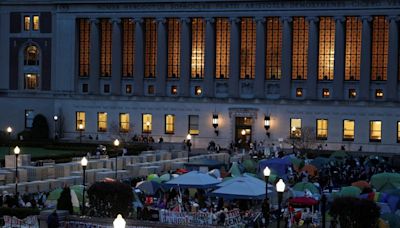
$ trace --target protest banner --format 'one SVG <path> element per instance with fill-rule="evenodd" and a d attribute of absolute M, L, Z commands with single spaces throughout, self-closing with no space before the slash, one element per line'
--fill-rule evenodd
<path fill-rule="evenodd" d="M 13 216 L 13 217 L 5 215 L 4 217 L 3 215 L 4 221 L 4 228 L 11 228 L 15 227 L 26 228 L 39 228 L 39 224 L 37 216 L 29 216 L 23 219 L 18 219 L 17 217 Z"/>

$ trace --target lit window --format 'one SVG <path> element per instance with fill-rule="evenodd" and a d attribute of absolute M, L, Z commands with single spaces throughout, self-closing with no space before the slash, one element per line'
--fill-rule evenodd
<path fill-rule="evenodd" d="M 169 18 L 167 19 L 168 33 L 168 63 L 167 67 L 168 71 L 168 78 L 179 78 L 180 76 L 180 54 L 181 50 L 180 45 L 180 23 L 179 19 L 175 18 Z"/>
<path fill-rule="evenodd" d="M 387 79 L 388 52 L 389 40 L 389 23 L 385 16 L 374 16 L 372 24 L 372 48 L 371 71 L 371 80 L 376 81 L 383 81 Z"/>
<path fill-rule="evenodd" d="M 153 95 L 155 92 L 155 90 L 154 85 L 149 85 L 148 87 L 148 91 L 147 91 L 149 95 Z"/>
<path fill-rule="evenodd" d="M 383 98 L 384 94 L 382 89 L 376 89 L 375 93 L 375 97 L 378 99 L 379 99 Z"/>
<path fill-rule="evenodd" d="M 39 52 L 38 48 L 34 45 L 28 45 L 25 50 L 24 61 L 24 65 L 39 65 Z"/>
<path fill-rule="evenodd" d="M 192 135 L 198 135 L 199 133 L 199 116 L 197 115 L 189 115 L 189 126 L 188 133 Z"/>
<path fill-rule="evenodd" d="M 356 98 L 357 94 L 355 89 L 349 89 L 349 98 L 352 99 Z"/>
<path fill-rule="evenodd" d="M 177 86 L 173 85 L 172 87 L 171 85 L 171 95 L 177 95 Z"/>
<path fill-rule="evenodd" d="M 281 21 L 279 17 L 268 17 L 266 23 L 266 80 L 277 80 L 281 78 L 281 60 L 282 38 L 282 25 Z"/>
<path fill-rule="evenodd" d="M 122 20 L 122 72 L 122 76 L 125 77 L 133 77 L 134 58 L 135 54 L 135 25 L 132 19 L 124 18 Z"/>
<path fill-rule="evenodd" d="M 165 116 L 165 134 L 174 134 L 174 128 L 175 116 L 170 114 Z"/>
<path fill-rule="evenodd" d="M 301 88 L 296 88 L 296 97 L 302 97 L 303 95 L 303 89 Z"/>
<path fill-rule="evenodd" d="M 199 86 L 195 86 L 195 95 L 200 96 L 202 93 L 202 88 Z"/>
<path fill-rule="evenodd" d="M 400 121 L 398 121 L 397 124 L 397 142 L 400 143 Z"/>
<path fill-rule="evenodd" d="M 255 73 L 255 61 L 256 39 L 256 24 L 252 18 L 241 18 L 241 38 L 240 61 L 240 79 L 254 79 Z"/>
<path fill-rule="evenodd" d="M 150 114 L 142 114 L 142 132 L 145 133 L 151 133 L 152 131 L 152 115 Z"/>
<path fill-rule="evenodd" d="M 127 113 L 120 113 L 119 118 L 119 128 L 120 132 L 129 132 L 130 128 L 130 121 L 129 114 Z"/>
<path fill-rule="evenodd" d="M 98 132 L 106 132 L 107 130 L 107 113 L 103 112 L 99 112 L 98 115 L 98 124 L 97 122 L 98 128 Z"/>
<path fill-rule="evenodd" d="M 156 64 L 157 58 L 156 60 L 157 52 L 157 24 L 155 19 L 153 18 L 147 18 L 144 20 L 145 40 L 145 48 L 144 46 L 145 55 L 144 53 L 145 59 L 145 73 L 144 77 L 147 78 L 155 78 Z"/>
<path fill-rule="evenodd" d="M 39 85 L 39 78 L 37 74 L 33 73 L 26 73 L 25 76 L 24 85 L 24 89 L 31 90 L 33 90 L 38 89 Z"/>
<path fill-rule="evenodd" d="M 370 141 L 373 142 L 380 142 L 381 140 L 381 135 L 382 125 L 381 121 L 379 121 L 373 120 L 375 121 L 370 121 Z"/>
<path fill-rule="evenodd" d="M 317 139 L 322 140 L 326 140 L 328 136 L 328 120 L 326 119 L 317 119 Z"/>
<path fill-rule="evenodd" d="M 297 80 L 303 80 L 307 79 L 307 70 L 308 48 L 308 43 L 309 27 L 304 17 L 294 17 L 293 22 L 293 28 L 292 51 L 292 79 Z"/>
<path fill-rule="evenodd" d="M 79 28 L 78 34 L 79 32 L 79 76 L 82 77 L 88 77 L 89 75 L 89 68 L 90 60 L 89 62 L 90 54 L 90 24 L 88 19 L 84 19 L 82 18 L 77 21 Z"/>
<path fill-rule="evenodd" d="M 77 111 L 79 112 L 76 112 L 76 129 L 77 131 L 82 130 L 84 130 L 86 126 L 86 113 L 81 111 Z M 81 128 L 80 126 L 81 124 Z"/>
<path fill-rule="evenodd" d="M 345 80 L 349 81 L 360 80 L 360 73 L 361 51 L 361 43 L 362 23 L 360 18 L 352 16 L 353 17 L 346 17 L 346 31 L 345 64 Z"/>
<path fill-rule="evenodd" d="M 301 129 L 302 125 L 301 123 L 301 119 L 290 119 L 290 137 L 293 138 L 300 138 L 301 136 Z"/>
<path fill-rule="evenodd" d="M 329 89 L 325 88 L 323 88 L 322 93 L 322 97 L 325 98 L 329 98 L 330 97 L 330 93 Z"/>
<path fill-rule="evenodd" d="M 354 140 L 355 122 L 354 120 L 344 120 L 343 123 L 343 140 L 346 141 L 352 141 Z"/>
<path fill-rule="evenodd" d="M 111 64 L 112 58 L 111 54 L 112 36 L 112 24 L 109 19 L 100 19 L 100 30 L 101 34 L 100 39 L 100 76 L 103 77 L 110 77 L 111 75 Z"/>
<path fill-rule="evenodd" d="M 32 128 L 33 121 L 34 117 L 34 110 L 25 110 L 25 128 Z"/>
<path fill-rule="evenodd" d="M 39 16 L 38 15 L 34 15 L 33 18 L 33 29 L 34 31 L 38 31 L 40 26 Z"/>
<path fill-rule="evenodd" d="M 192 28 L 192 37 L 191 70 L 191 78 L 203 78 L 204 76 L 204 66 L 205 44 L 205 26 L 204 19 L 200 18 L 193 18 L 191 22 Z"/>
<path fill-rule="evenodd" d="M 125 88 L 126 95 L 127 94 L 131 94 L 132 92 L 132 85 L 131 84 L 127 84 Z"/>
<path fill-rule="evenodd" d="M 319 65 L 318 63 L 319 68 L 318 79 L 321 80 L 333 80 L 334 76 L 334 64 L 335 42 L 335 22 L 333 17 L 320 17 L 319 30 Z"/>
<path fill-rule="evenodd" d="M 216 18 L 215 26 L 216 38 L 216 71 L 215 75 L 217 79 L 225 79 L 229 78 L 229 71 L 230 43 L 230 32 L 231 28 L 229 23 L 228 18 Z"/>
<path fill-rule="evenodd" d="M 29 31 L 31 26 L 31 20 L 30 16 L 24 16 L 24 29 L 25 31 Z"/>

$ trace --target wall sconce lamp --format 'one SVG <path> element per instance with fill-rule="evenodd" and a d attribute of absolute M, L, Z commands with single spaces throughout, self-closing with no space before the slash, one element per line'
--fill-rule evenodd
<path fill-rule="evenodd" d="M 219 133 L 219 130 L 217 130 L 218 126 L 218 114 L 213 114 L 212 119 L 212 124 L 214 128 L 214 131 L 216 135 L 217 137 Z"/>
<path fill-rule="evenodd" d="M 267 116 L 267 114 L 264 118 L 264 129 L 265 127 L 267 137 L 270 138 L 270 132 L 268 132 L 270 128 L 270 116 Z"/>

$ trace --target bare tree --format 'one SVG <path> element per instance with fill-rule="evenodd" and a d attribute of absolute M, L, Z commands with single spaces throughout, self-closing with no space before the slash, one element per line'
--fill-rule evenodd
<path fill-rule="evenodd" d="M 284 141 L 289 144 L 290 144 L 299 150 L 303 153 L 307 152 L 307 150 L 314 149 L 315 146 L 317 142 L 316 139 L 316 135 L 314 129 L 314 128 L 307 126 L 300 129 L 297 129 L 292 131 L 290 136 Z"/>
<path fill-rule="evenodd" d="M 131 141 L 134 134 L 133 130 L 134 128 L 133 124 L 129 123 L 129 128 L 126 130 L 121 130 L 121 129 L 118 123 L 114 122 L 113 121 L 110 125 L 110 133 L 112 138 L 116 138 L 120 140 L 124 143 Z"/>

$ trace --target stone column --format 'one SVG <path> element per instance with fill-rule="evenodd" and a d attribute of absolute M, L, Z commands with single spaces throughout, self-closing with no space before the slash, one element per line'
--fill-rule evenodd
<path fill-rule="evenodd" d="M 141 18 L 136 18 L 135 20 L 134 18 L 135 26 L 135 49 L 134 70 L 134 89 L 133 91 L 135 96 L 143 96 L 144 86 L 143 82 L 144 78 L 144 45 L 145 47 L 144 39 L 145 41 L 144 33 L 144 29 L 143 24 L 144 20 Z"/>
<path fill-rule="evenodd" d="M 387 91 L 386 100 L 391 101 L 397 101 L 398 99 L 397 91 L 398 81 L 398 70 L 399 72 L 398 57 L 399 39 L 398 24 L 399 16 L 390 16 L 387 18 L 389 21 L 389 42 L 388 55 L 387 78 Z"/>
<path fill-rule="evenodd" d="M 231 29 L 230 40 L 230 52 L 229 75 L 228 83 L 229 91 L 229 97 L 231 98 L 235 98 L 239 97 L 239 85 L 240 63 L 240 22 L 241 22 L 240 18 L 230 18 Z"/>
<path fill-rule="evenodd" d="M 122 49 L 121 44 L 121 29 L 120 25 L 121 21 L 120 19 L 113 19 L 112 22 L 112 70 L 111 74 L 112 76 L 112 93 L 115 95 L 120 95 L 121 93 L 121 65 L 122 63 L 121 58 L 122 54 L 121 53 Z"/>
<path fill-rule="evenodd" d="M 96 19 L 90 19 L 90 67 L 89 72 L 90 76 L 89 77 L 89 93 L 92 94 L 98 94 L 99 88 L 100 63 L 100 55 L 99 34 L 99 21 Z"/>
<path fill-rule="evenodd" d="M 266 54 L 265 53 L 265 45 L 266 41 L 265 34 L 265 23 L 266 19 L 263 17 L 257 17 L 259 18 L 255 18 L 256 24 L 256 54 L 255 73 L 254 88 L 254 92 L 255 98 L 263 99 L 265 96 L 265 61 Z"/>
<path fill-rule="evenodd" d="M 207 97 L 214 97 L 214 90 L 215 84 L 214 86 L 215 72 L 215 51 L 216 47 L 215 42 L 215 35 L 214 22 L 215 22 L 214 18 L 205 18 L 206 25 L 205 44 L 204 77 L 204 96 Z"/>
<path fill-rule="evenodd" d="M 333 92 L 333 98 L 336 100 L 343 100 L 343 93 L 344 95 L 343 86 L 344 81 L 345 63 L 345 28 L 344 24 L 346 20 L 344 16 L 337 16 L 339 17 L 335 17 L 335 42 L 334 65 L 334 69 Z"/>
<path fill-rule="evenodd" d="M 306 89 L 307 87 L 306 95 L 307 99 L 313 100 L 317 98 L 317 87 L 318 73 L 318 69 L 319 35 L 319 30 L 318 25 L 319 17 L 308 17 L 305 19 L 309 22 L 309 26 L 308 59 L 307 66 L 307 72 Z"/>
<path fill-rule="evenodd" d="M 361 55 L 360 78 L 360 83 L 359 100 L 363 100 L 366 101 L 369 99 L 370 89 L 371 65 L 371 27 L 370 22 L 372 21 L 372 17 L 370 16 L 363 16 L 361 17 L 362 21 L 362 34 Z"/>
<path fill-rule="evenodd" d="M 167 66 L 167 54 L 168 46 L 167 48 L 168 43 L 166 20 L 165 18 L 157 18 L 156 20 L 158 25 L 157 32 L 157 55 L 156 78 L 156 83 L 155 90 L 156 96 L 165 96 L 166 94 L 166 88 Z"/>
<path fill-rule="evenodd" d="M 191 67 L 191 22 L 190 18 L 181 18 L 181 48 L 180 65 L 181 63 L 180 70 L 180 89 L 178 90 L 180 95 L 186 97 L 190 96 L 190 89 Z"/>
<path fill-rule="evenodd" d="M 280 82 L 280 98 L 283 99 L 290 99 L 291 89 L 292 67 L 292 18 L 290 17 L 285 16 L 280 18 L 283 23 L 282 46 L 281 73 L 282 71 Z"/>

